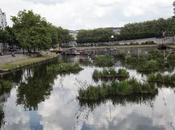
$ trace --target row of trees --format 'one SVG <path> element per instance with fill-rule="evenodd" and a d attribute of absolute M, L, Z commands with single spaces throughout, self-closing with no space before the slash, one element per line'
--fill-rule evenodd
<path fill-rule="evenodd" d="M 44 50 L 54 46 L 58 44 L 70 41 L 74 39 L 69 35 L 69 31 L 60 27 L 56 27 L 49 23 L 43 18 L 39 15 L 30 10 L 29 11 L 23 10 L 25 11 L 20 11 L 17 16 L 13 16 L 12 19 L 13 25 L 12 27 L 8 27 L 4 30 L 0 30 L 0 42 L 3 43 L 8 43 L 12 45 L 17 45 L 24 49 L 28 50 L 28 52 L 34 51 L 37 50 Z"/>
<path fill-rule="evenodd" d="M 163 19 L 161 17 L 161 19 L 139 23 L 128 24 L 124 26 L 121 30 L 120 35 L 117 36 L 117 40 L 123 40 L 136 39 L 143 38 L 158 37 L 162 37 L 166 35 L 171 36 L 173 36 L 175 32 L 175 18 L 171 17 L 173 18 Z"/>
<path fill-rule="evenodd" d="M 175 32 L 175 15 L 174 17 L 166 19 L 161 18 L 161 19 L 143 22 L 137 23 L 128 24 L 121 28 L 120 34 L 114 34 L 113 30 L 108 28 L 89 30 L 80 30 L 79 34 L 78 32 L 77 40 L 79 43 L 98 42 L 106 42 L 116 40 L 114 41 L 123 40 L 127 40 L 144 38 L 159 37 L 170 36 L 174 36 Z M 174 15 L 175 13 L 175 2 L 173 3 L 174 9 Z M 112 39 L 111 36 L 114 36 Z"/>
<path fill-rule="evenodd" d="M 95 42 L 108 42 L 114 39 L 112 38 L 114 37 L 110 37 L 115 35 L 112 29 L 108 28 L 97 28 L 99 29 L 89 30 L 80 30 L 78 33 L 77 38 L 77 42 L 80 43 Z"/>
<path fill-rule="evenodd" d="M 119 34 L 115 34 L 112 29 L 108 28 L 102 28 L 91 30 L 80 30 L 77 36 L 77 42 L 80 43 L 99 42 L 106 42 L 113 41 L 126 40 L 137 39 L 146 38 L 157 37 L 159 38 L 165 36 L 174 36 L 175 32 L 175 19 L 173 16 L 172 18 L 164 19 L 161 18 L 161 19 L 137 23 L 128 24 L 121 28 L 121 30 Z"/>

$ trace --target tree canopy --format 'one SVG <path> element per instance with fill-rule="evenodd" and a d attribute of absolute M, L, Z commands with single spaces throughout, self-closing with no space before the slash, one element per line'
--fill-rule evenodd
<path fill-rule="evenodd" d="M 34 14 L 33 11 L 29 10 L 30 11 L 23 10 L 25 11 L 20 11 L 17 16 L 13 16 L 12 18 L 14 31 L 16 37 L 19 42 L 21 47 L 29 50 L 34 49 L 46 49 L 50 47 L 51 45 L 52 40 L 51 37 L 51 33 L 50 29 L 51 27 L 49 23 L 43 18 L 41 18 L 41 16 L 37 14 Z"/>
<path fill-rule="evenodd" d="M 46 20 L 39 15 L 30 10 L 29 11 L 23 10 L 25 11 L 20 11 L 17 16 L 13 16 L 12 18 L 13 24 L 13 31 L 17 41 L 18 41 L 20 46 L 23 48 L 28 50 L 29 51 L 37 49 L 40 50 L 44 50 L 54 46 L 63 42 L 68 42 L 72 40 L 72 38 L 69 34 L 69 31 L 61 28 L 62 27 L 58 27 L 54 26 L 46 21 Z"/>
<path fill-rule="evenodd" d="M 79 43 L 94 42 L 108 42 L 114 39 L 111 38 L 112 35 L 115 35 L 113 31 L 111 30 L 113 29 L 107 28 L 97 28 L 99 29 L 89 30 L 80 30 L 78 33 L 77 38 L 77 42 Z"/>

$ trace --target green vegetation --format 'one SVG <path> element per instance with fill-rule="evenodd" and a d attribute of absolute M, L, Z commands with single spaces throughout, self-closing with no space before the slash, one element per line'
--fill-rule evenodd
<path fill-rule="evenodd" d="M 80 30 L 78 33 L 77 38 L 77 42 L 79 43 L 83 43 L 94 42 L 92 43 L 99 42 L 107 42 L 113 40 L 111 37 L 113 35 L 115 35 L 113 31 L 111 30 L 113 29 L 107 28 L 97 28 L 99 29 L 89 30 Z"/>
<path fill-rule="evenodd" d="M 163 75 L 159 73 L 157 74 L 152 74 L 148 76 L 148 82 L 153 83 L 155 83 L 159 86 L 163 85 L 167 86 L 171 86 L 174 87 L 175 83 L 175 74 L 173 75 Z"/>
<path fill-rule="evenodd" d="M 172 54 L 166 54 L 167 58 L 164 58 L 164 56 L 162 52 L 156 51 L 152 51 L 154 52 L 149 52 L 149 54 L 147 55 L 137 57 L 139 56 L 126 56 L 122 55 L 116 56 L 117 58 L 121 60 L 121 61 L 125 66 L 130 68 L 135 69 L 139 72 L 146 74 L 148 74 L 159 71 L 163 71 L 167 70 L 168 71 L 174 69 L 175 61 L 174 63 L 175 56 Z"/>
<path fill-rule="evenodd" d="M 98 81 L 99 79 L 104 80 L 115 80 L 117 78 L 120 80 L 125 79 L 129 77 L 129 73 L 124 69 L 119 69 L 117 73 L 115 70 L 116 69 L 111 68 L 109 69 L 104 69 L 101 71 L 95 70 L 93 73 L 93 79 Z"/>
<path fill-rule="evenodd" d="M 124 79 L 129 78 L 129 74 L 126 69 L 119 69 L 117 74 L 119 78 Z"/>
<path fill-rule="evenodd" d="M 113 81 L 110 85 L 106 84 L 104 84 L 97 86 L 90 86 L 86 89 L 81 89 L 79 90 L 79 94 L 78 99 L 83 100 L 93 100 L 97 101 L 102 99 L 109 98 L 112 96 L 127 96 L 137 94 L 153 94 L 157 93 L 157 89 L 154 85 L 146 83 L 143 84 L 138 82 L 134 79 L 130 79 L 132 80 L 127 80 L 119 82 Z"/>
<path fill-rule="evenodd" d="M 101 71 L 95 70 L 93 73 L 93 79 L 95 80 L 99 80 L 99 79 L 103 80 L 107 80 L 112 79 L 112 80 L 116 79 L 117 75 L 117 71 L 116 73 L 115 69 L 111 68 L 109 69 L 104 69 Z"/>
<path fill-rule="evenodd" d="M 161 19 L 149 21 L 138 23 L 134 23 L 125 25 L 121 30 L 120 35 L 118 35 L 118 40 L 123 40 L 138 39 L 142 38 L 159 37 L 163 37 L 163 33 L 161 32 L 167 32 L 166 35 L 171 36 L 173 36 L 173 32 L 175 32 L 174 27 L 174 18 L 162 19 L 161 17 Z"/>
<path fill-rule="evenodd" d="M 95 61 L 94 61 L 96 66 L 103 67 L 110 67 L 114 65 L 114 60 L 112 56 L 104 55 L 100 55 L 102 56 L 96 56 Z"/>
<path fill-rule="evenodd" d="M 79 73 L 78 72 L 82 70 L 82 69 L 79 64 L 75 63 L 77 64 L 69 63 L 62 63 L 58 64 L 54 64 L 50 66 L 47 67 L 47 70 L 50 72 L 54 72 L 62 74 Z"/>
<path fill-rule="evenodd" d="M 0 30 L 0 43 L 6 44 L 7 43 L 12 46 L 15 45 L 16 45 L 26 50 L 28 50 L 29 53 L 41 50 L 45 50 L 51 47 L 55 47 L 58 43 L 59 44 L 71 41 L 73 40 L 73 38 L 69 33 L 69 31 L 60 27 L 56 27 L 49 23 L 43 18 L 39 15 L 30 10 L 29 11 L 23 10 L 25 11 L 20 11 L 17 16 L 12 16 L 13 27 L 8 27 L 4 30 Z"/>
<path fill-rule="evenodd" d="M 12 83 L 10 81 L 4 80 L 0 80 L 0 94 L 2 94 L 10 91 L 12 87 Z"/>

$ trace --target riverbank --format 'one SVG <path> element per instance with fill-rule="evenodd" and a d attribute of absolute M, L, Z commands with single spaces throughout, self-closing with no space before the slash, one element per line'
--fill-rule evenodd
<path fill-rule="evenodd" d="M 12 61 L 6 60 L 8 61 L 10 62 L 3 62 L 5 63 L 1 62 L 0 65 L 0 74 L 2 74 L 14 71 L 22 68 L 28 66 L 36 64 L 42 63 L 57 57 L 57 55 L 53 53 L 45 55 L 44 55 L 40 57 L 33 57 L 25 56 L 21 56 L 19 59 L 15 57 L 14 59 L 16 60 L 10 60 Z"/>

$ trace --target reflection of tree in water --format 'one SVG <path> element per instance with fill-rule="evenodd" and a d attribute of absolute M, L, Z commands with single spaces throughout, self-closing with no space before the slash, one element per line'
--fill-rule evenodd
<path fill-rule="evenodd" d="M 7 80 L 1 79 L 0 82 L 0 129 L 1 127 L 5 122 L 4 121 L 4 115 L 3 106 L 10 94 L 10 92 L 12 88 L 12 82 Z"/>
<path fill-rule="evenodd" d="M 33 76 L 29 76 L 26 80 L 28 81 L 26 82 L 21 82 L 18 88 L 17 100 L 17 104 L 21 104 L 24 105 L 25 109 L 33 110 L 37 110 L 38 109 L 38 105 L 39 103 L 44 101 L 47 97 L 48 98 L 52 90 L 52 86 L 54 79 L 56 75 L 53 73 L 48 73 L 46 70 L 46 66 L 38 67 L 33 69 Z M 28 72 L 30 72 L 29 70 Z"/>
<path fill-rule="evenodd" d="M 119 104 L 124 105 L 128 103 L 140 104 L 145 103 L 150 103 L 150 107 L 152 103 L 151 102 L 156 98 L 154 97 L 158 94 L 141 94 L 143 95 L 134 94 L 136 95 L 126 96 L 109 97 L 105 99 L 103 99 L 96 101 L 90 100 L 92 101 L 83 100 L 79 99 L 79 102 L 80 106 L 86 106 L 92 109 L 90 110 L 94 110 L 93 109 L 101 104 L 105 103 L 110 100 L 111 100 L 114 105 L 115 105 Z"/>

